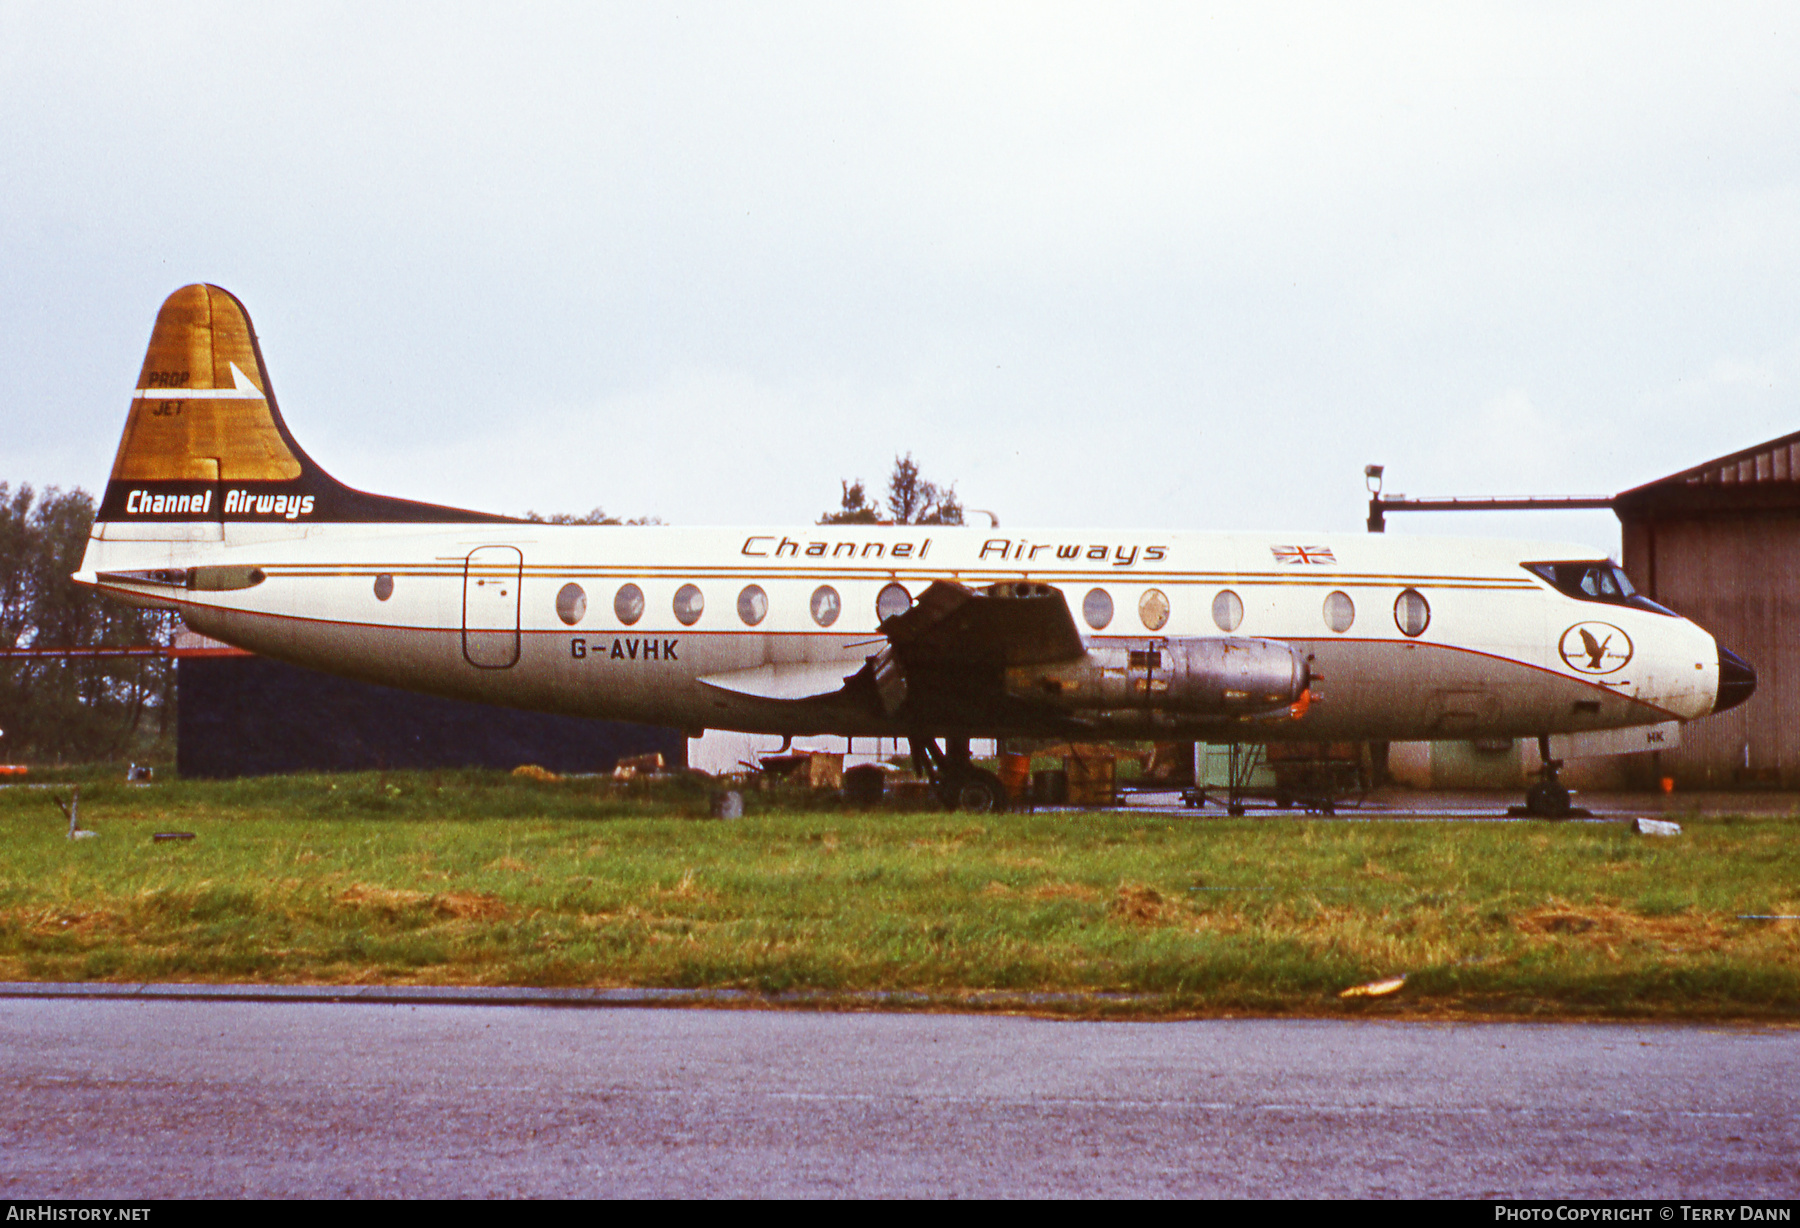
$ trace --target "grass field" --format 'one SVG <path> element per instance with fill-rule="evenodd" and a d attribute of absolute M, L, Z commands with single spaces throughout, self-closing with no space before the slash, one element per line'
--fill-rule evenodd
<path fill-rule="evenodd" d="M 1687 819 L 1677 839 L 1639 838 L 1619 824 L 1445 823 L 1170 818 L 1116 813 L 981 816 L 844 812 L 796 797 L 751 794 L 748 818 L 712 822 L 698 786 L 620 790 L 604 781 L 540 782 L 480 773 L 419 773 L 132 785 L 90 778 L 82 787 L 81 819 L 100 836 L 72 843 L 47 789 L 0 788 L 0 980 L 222 981 L 732 987 L 766 991 L 914 990 L 949 1005 L 983 990 L 1102 992 L 1146 997 L 1065 1008 L 1142 1015 L 1246 1013 L 1800 1019 L 1800 923 L 1737 920 L 1738 914 L 1800 913 L 1800 819 Z M 1345 987 L 1404 972 L 1406 987 L 1388 998 L 1341 1000 Z M 160 830 L 194 831 L 194 842 L 152 843 Z"/>

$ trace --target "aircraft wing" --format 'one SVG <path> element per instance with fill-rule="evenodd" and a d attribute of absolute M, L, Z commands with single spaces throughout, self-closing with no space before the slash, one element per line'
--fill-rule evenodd
<path fill-rule="evenodd" d="M 998 584 L 979 591 L 951 581 L 934 581 L 908 610 L 884 620 L 880 629 L 889 641 L 849 686 L 871 696 L 888 716 L 905 714 L 924 723 L 959 724 L 981 719 L 1004 722 L 1026 710 L 1004 694 L 1003 677 L 1009 667 L 1045 664 L 1082 657 L 1086 650 L 1062 593 L 1048 585 L 1026 582 Z"/>
<path fill-rule="evenodd" d="M 743 695 L 766 699 L 795 700 L 828 697 L 844 690 L 846 681 L 864 667 L 857 664 L 832 661 L 767 664 L 753 668 L 701 676 L 697 679 L 702 684 Z"/>
<path fill-rule="evenodd" d="M 909 609 L 882 622 L 881 631 L 889 643 L 859 667 L 839 661 L 779 663 L 699 677 L 700 684 L 755 698 L 793 701 L 844 698 L 863 704 L 875 699 L 890 716 L 911 697 L 914 712 L 922 707 L 968 714 L 1002 704 L 998 678 L 1007 667 L 1048 663 L 1080 657 L 1086 650 L 1062 593 L 1048 586 L 1022 582 L 975 590 L 954 582 L 933 582 Z"/>

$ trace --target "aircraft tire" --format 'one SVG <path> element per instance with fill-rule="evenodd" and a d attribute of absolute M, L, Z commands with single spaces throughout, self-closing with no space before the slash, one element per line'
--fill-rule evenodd
<path fill-rule="evenodd" d="M 981 813 L 996 813 L 1005 811 L 1009 805 L 1004 786 L 995 774 L 978 769 L 970 769 L 965 775 L 949 784 L 947 791 L 953 809 L 960 812 Z"/>
<path fill-rule="evenodd" d="M 1529 813 L 1537 817 L 1556 818 L 1568 817 L 1570 811 L 1569 791 L 1558 783 L 1541 782 L 1527 791 L 1526 808 Z"/>

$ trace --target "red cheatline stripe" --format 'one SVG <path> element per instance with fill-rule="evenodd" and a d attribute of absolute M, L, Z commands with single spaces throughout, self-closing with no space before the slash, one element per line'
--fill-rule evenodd
<path fill-rule="evenodd" d="M 253 655 L 245 650 L 229 646 L 186 648 L 141 645 L 131 646 L 82 648 L 10 649 L 0 650 L 0 658 L 47 658 L 51 659 L 137 657 L 165 657 L 174 658 L 244 656 Z"/>

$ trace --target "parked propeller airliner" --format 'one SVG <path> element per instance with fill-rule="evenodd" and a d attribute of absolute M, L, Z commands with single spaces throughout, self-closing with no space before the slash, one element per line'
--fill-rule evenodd
<path fill-rule="evenodd" d="M 971 736 L 1187 739 L 1232 742 L 1538 737 L 1692 720 L 1744 701 L 1755 687 L 1754 671 L 1695 624 L 1634 593 L 1620 569 L 1587 547 L 1360 535 L 1013 530 L 934 526 L 695 528 L 550 525 L 372 495 L 341 486 L 306 456 L 282 420 L 247 312 L 233 295 L 207 284 L 174 292 L 160 310 L 79 580 L 132 604 L 176 611 L 193 630 L 264 655 L 369 681 L 518 707 L 677 726 L 789 734 L 904 736 L 953 805 L 1003 805 L 999 782 L 969 764 Z M 1568 807 L 1551 767 L 1532 800 L 1549 813 Z"/>

